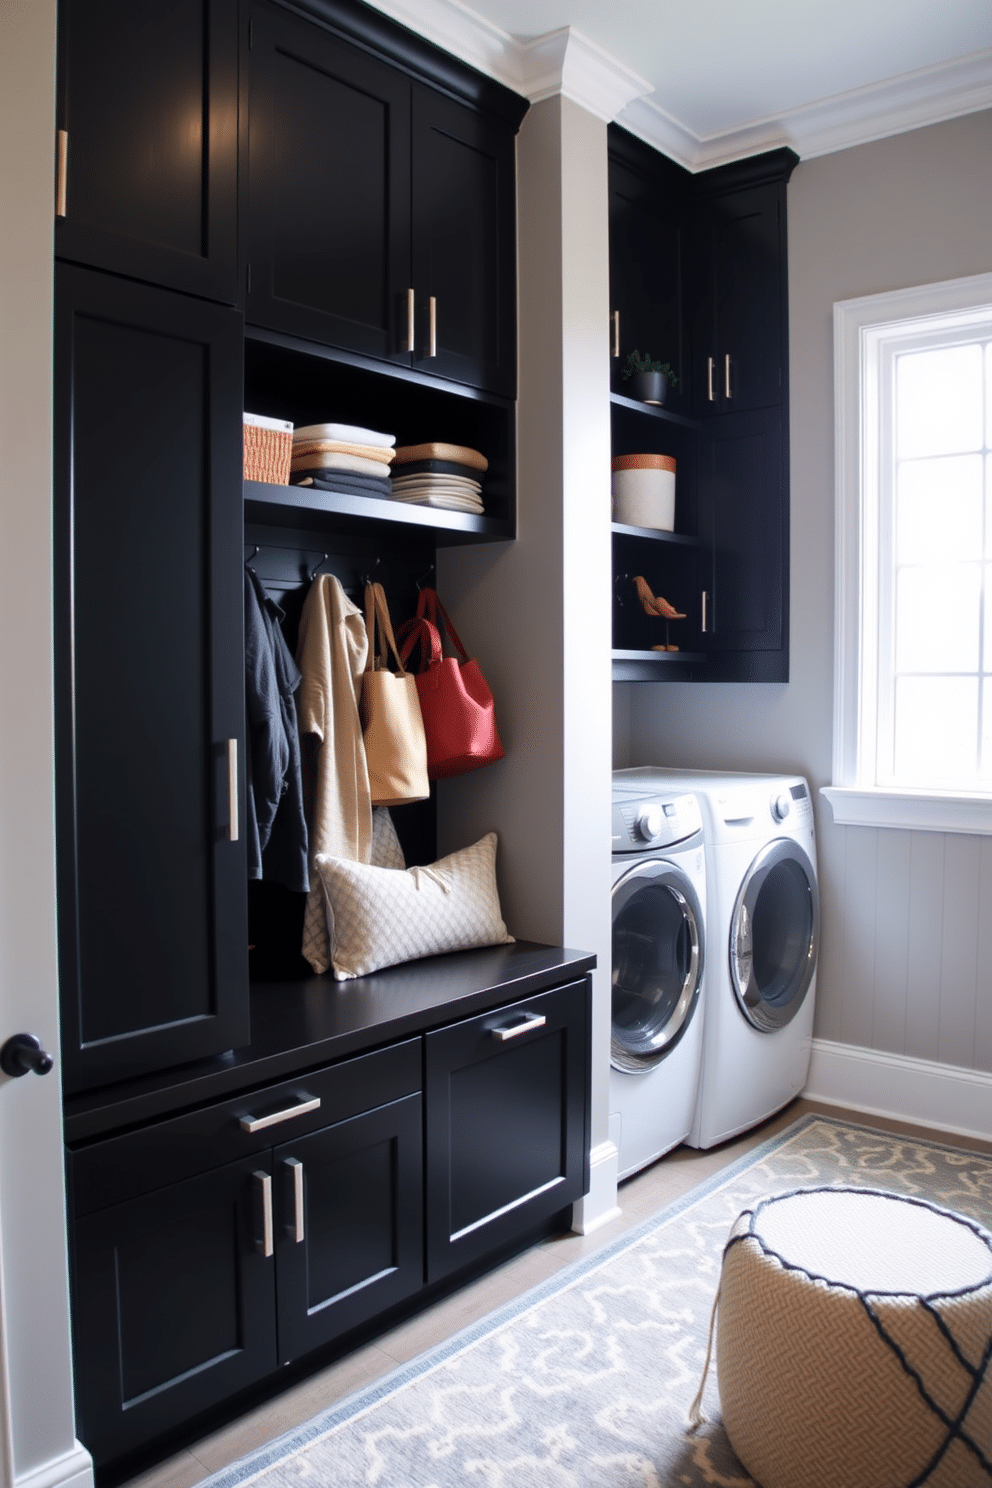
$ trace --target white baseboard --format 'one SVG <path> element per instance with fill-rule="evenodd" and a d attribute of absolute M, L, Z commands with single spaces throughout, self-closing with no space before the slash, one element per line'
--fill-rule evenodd
<path fill-rule="evenodd" d="M 805 1098 L 934 1128 L 943 1131 L 992 1141 L 992 1073 L 963 1068 L 814 1038 L 808 1079 L 803 1094 Z"/>
<path fill-rule="evenodd" d="M 14 1488 L 93 1488 L 93 1468 L 90 1453 L 77 1441 L 73 1450 L 14 1479 Z"/>
<path fill-rule="evenodd" d="M 615 1143 L 608 1140 L 593 1148 L 590 1153 L 590 1191 L 573 1205 L 572 1230 L 582 1234 L 589 1234 L 622 1213 L 617 1204 L 617 1192 L 619 1153 Z"/>

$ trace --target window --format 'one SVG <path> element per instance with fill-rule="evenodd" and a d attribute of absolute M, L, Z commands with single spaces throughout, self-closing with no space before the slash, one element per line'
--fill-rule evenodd
<path fill-rule="evenodd" d="M 992 274 L 835 304 L 836 578 L 834 786 L 826 791 L 839 822 L 992 832 Z"/>

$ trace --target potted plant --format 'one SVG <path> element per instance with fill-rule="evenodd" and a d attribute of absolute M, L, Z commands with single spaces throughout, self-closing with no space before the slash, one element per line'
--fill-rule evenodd
<path fill-rule="evenodd" d="M 678 387 L 679 380 L 670 364 L 654 360 L 648 352 L 643 354 L 635 349 L 628 355 L 621 374 L 623 380 L 627 385 L 625 391 L 634 399 L 657 406 L 664 404 L 669 386 Z"/>

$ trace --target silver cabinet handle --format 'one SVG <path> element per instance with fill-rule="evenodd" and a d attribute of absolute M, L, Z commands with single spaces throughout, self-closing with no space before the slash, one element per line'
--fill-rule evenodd
<path fill-rule="evenodd" d="M 245 1116 L 239 1117 L 239 1126 L 249 1135 L 320 1108 L 320 1098 L 308 1098 L 293 1106 L 259 1117 Z"/>
<path fill-rule="evenodd" d="M 60 128 L 57 132 L 57 169 L 56 192 L 56 217 L 66 218 L 67 213 L 67 180 L 68 132 Z"/>
<path fill-rule="evenodd" d="M 237 842 L 239 834 L 238 801 L 237 738 L 229 738 L 227 742 L 228 788 L 228 803 L 229 823 L 228 834 L 230 842 Z"/>
<path fill-rule="evenodd" d="M 709 357 L 707 361 L 708 397 L 708 401 L 715 401 L 714 386 L 714 357 Z"/>
<path fill-rule="evenodd" d="M 437 354 L 437 304 L 436 297 L 431 296 L 429 300 L 429 335 L 427 357 L 434 358 Z"/>
<path fill-rule="evenodd" d="M 619 358 L 620 354 L 620 315 L 618 310 L 612 313 L 612 329 L 613 333 L 612 354 L 612 358 Z"/>
<path fill-rule="evenodd" d="M 705 634 L 708 633 L 708 592 L 704 590 L 701 594 L 701 633 Z"/>
<path fill-rule="evenodd" d="M 291 1191 L 293 1220 L 285 1226 L 289 1236 L 296 1244 L 305 1240 L 304 1215 L 304 1164 L 297 1158 L 284 1159 L 284 1167 Z"/>
<path fill-rule="evenodd" d="M 409 353 L 415 352 L 415 291 L 412 287 L 407 290 L 407 344 L 405 350 Z"/>
<path fill-rule="evenodd" d="M 265 1258 L 272 1257 L 274 1250 L 272 1197 L 272 1180 L 268 1173 L 256 1170 L 251 1174 L 256 1186 L 255 1191 L 261 1206 L 262 1234 L 260 1240 L 256 1234 L 255 1244 Z"/>
<path fill-rule="evenodd" d="M 545 1026 L 547 1020 L 545 1015 L 539 1014 L 530 1014 L 521 1022 L 500 1028 L 491 1029 L 492 1036 L 498 1041 L 506 1041 Z"/>
<path fill-rule="evenodd" d="M 725 355 L 725 376 L 724 380 L 725 384 L 725 396 L 728 400 L 732 398 L 731 383 L 731 357 L 729 353 Z"/>

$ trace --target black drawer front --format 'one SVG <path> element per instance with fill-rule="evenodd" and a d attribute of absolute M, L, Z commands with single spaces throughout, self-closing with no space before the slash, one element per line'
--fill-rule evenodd
<path fill-rule="evenodd" d="M 421 1090 L 421 1040 L 416 1038 L 285 1081 L 70 1152 L 75 1215 L 82 1216 L 139 1196 L 226 1163 L 264 1153 L 273 1146 L 417 1092 Z M 243 1120 L 262 1121 L 313 1101 L 319 1105 L 249 1131 L 241 1124 Z"/>
<path fill-rule="evenodd" d="M 427 1137 L 427 1280 L 435 1281 L 503 1246 L 579 1198 L 587 1185 L 586 1122 L 588 1070 L 588 978 L 426 1035 L 425 1069 Z"/>

